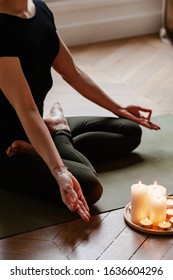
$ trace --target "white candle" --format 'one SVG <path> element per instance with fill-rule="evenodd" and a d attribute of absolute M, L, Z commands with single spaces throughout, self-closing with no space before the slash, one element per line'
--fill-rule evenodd
<path fill-rule="evenodd" d="M 137 184 L 133 184 L 131 187 L 131 221 L 136 224 L 140 224 L 140 221 L 146 217 L 148 213 L 148 203 L 147 186 L 145 185 L 140 182 Z"/>
<path fill-rule="evenodd" d="M 141 220 L 140 223 L 141 226 L 148 229 L 152 228 L 153 223 L 150 219 L 149 220 L 147 216 L 146 218 Z"/>
<path fill-rule="evenodd" d="M 166 220 L 166 202 L 167 200 L 165 196 L 161 195 L 152 195 L 151 197 L 150 195 L 149 208 L 149 217 L 153 222 L 154 225 L 157 225 L 158 223 Z"/>
<path fill-rule="evenodd" d="M 163 230 L 167 230 L 171 228 L 171 223 L 167 221 L 163 221 L 159 223 L 158 222 L 158 227 Z"/>
<path fill-rule="evenodd" d="M 151 185 L 148 185 L 148 193 L 149 197 L 154 194 L 158 195 L 162 195 L 166 196 L 166 188 L 164 186 L 158 185 L 156 181 L 155 182 L 155 183 Z"/>

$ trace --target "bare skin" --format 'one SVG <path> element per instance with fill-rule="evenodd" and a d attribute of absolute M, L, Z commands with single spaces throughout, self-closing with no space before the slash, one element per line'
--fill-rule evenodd
<path fill-rule="evenodd" d="M 62 198 L 63 201 L 72 212 L 76 211 L 82 218 L 85 222 L 89 222 L 90 216 L 89 212 L 89 208 L 81 190 L 80 186 L 77 180 L 73 177 L 71 173 L 67 171 L 63 174 L 64 175 L 59 177 L 59 180 L 67 177 L 67 173 L 69 175 L 73 183 L 73 187 L 72 189 L 70 184 L 65 192 L 60 187 L 60 191 Z M 63 129 L 70 130 L 66 119 L 64 115 L 61 107 L 59 103 L 55 103 L 50 111 L 48 115 L 44 120 L 51 134 L 56 131 L 60 129 Z M 32 145 L 24 141 L 20 140 L 15 140 L 11 145 L 6 151 L 6 154 L 10 157 L 14 156 L 15 155 L 30 154 L 34 154 L 37 152 L 36 151 Z M 69 180 L 68 183 L 69 185 Z"/>
<path fill-rule="evenodd" d="M 22 69 L 19 57 L 4 56 L 6 57 L 0 57 L 0 87 L 5 96 L 12 105 L 16 112 L 24 129 L 25 130 L 32 145 L 19 140 L 14 141 L 6 151 L 9 157 L 18 154 L 37 152 L 47 165 L 51 171 L 57 168 L 61 171 L 61 167 L 64 167 L 63 161 L 53 142 L 53 140 L 50 136 L 54 129 L 68 129 L 67 122 L 63 119 L 59 120 L 59 116 L 61 116 L 60 109 L 57 120 L 53 111 L 53 121 L 49 115 L 44 121 L 40 116 L 35 104 L 30 87 Z M 68 49 L 61 38 L 59 34 L 57 34 L 60 45 L 59 51 L 53 62 L 52 66 L 57 73 L 75 90 L 84 97 L 107 110 L 118 116 L 132 120 L 150 129 L 158 130 L 161 129 L 150 121 L 152 110 L 138 106 L 131 106 L 123 107 L 118 104 L 111 98 L 85 73 L 76 65 Z M 82 190 L 78 181 L 66 168 L 62 175 L 52 172 L 58 184 L 63 201 L 70 211 L 76 211 L 84 221 L 88 222 L 90 217 L 87 203 L 83 195 Z M 36 10 L 35 3 L 31 0 L 0 0 L 0 13 L 4 13 L 25 19 L 34 17 Z"/>
<path fill-rule="evenodd" d="M 54 104 L 49 113 L 44 120 L 51 134 L 53 134 L 56 130 L 61 129 L 70 130 L 68 123 L 65 117 L 62 109 L 59 103 L 58 102 Z"/>
<path fill-rule="evenodd" d="M 51 134 L 60 129 L 70 130 L 68 123 L 65 117 L 62 109 L 59 103 L 58 102 L 54 104 L 49 113 L 45 118 L 44 120 Z M 15 155 L 30 154 L 35 154 L 36 152 L 32 145 L 22 140 L 16 140 L 10 145 L 6 151 L 6 154 L 10 157 Z"/>

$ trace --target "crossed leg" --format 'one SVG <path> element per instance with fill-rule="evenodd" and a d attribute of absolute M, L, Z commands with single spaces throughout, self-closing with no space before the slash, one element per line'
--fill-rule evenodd
<path fill-rule="evenodd" d="M 51 134 L 52 134 L 56 131 L 62 129 L 70 131 L 70 129 L 67 120 L 64 115 L 63 112 L 63 111 L 59 103 L 58 102 L 54 104 L 50 111 L 48 115 L 44 120 Z M 15 140 L 8 148 L 6 151 L 6 154 L 10 157 L 15 155 L 30 154 L 35 154 L 36 152 L 33 146 L 30 144 L 22 140 Z"/>
<path fill-rule="evenodd" d="M 86 117 L 71 117 L 66 119 L 58 102 L 52 108 L 49 114 L 44 120 L 51 134 L 59 152 L 65 164 L 69 167 L 69 171 L 76 177 L 82 187 L 83 192 L 88 204 L 94 204 L 100 197 L 103 191 L 102 186 L 92 165 L 90 162 L 104 161 L 106 160 L 115 159 L 124 152 L 125 154 L 130 152 L 139 145 L 141 137 L 141 130 L 139 126 L 133 122 L 125 119 L 114 118 Z M 24 184 L 26 189 L 34 193 L 37 191 L 38 194 L 47 198 L 49 196 L 51 200 L 55 200 L 56 196 L 60 197 L 57 186 L 57 184 L 45 165 L 34 149 L 31 144 L 20 140 L 16 140 L 10 145 L 6 151 L 8 156 L 4 159 L 2 175 L 3 174 L 4 185 L 11 186 L 15 185 L 24 192 Z M 69 137 L 64 134 L 55 133 L 58 131 L 66 131 L 74 137 L 72 142 Z M 36 173 L 43 175 L 36 178 L 30 175 Z M 11 156 L 24 154 L 27 156 L 21 157 L 13 157 Z M 35 181 L 37 181 L 37 188 L 31 189 L 32 186 L 35 186 Z M 10 168 L 10 177 L 6 174 Z M 15 176 L 20 169 L 20 176 Z M 8 157 L 12 157 L 9 161 Z"/>
<path fill-rule="evenodd" d="M 31 144 L 21 140 L 16 140 L 10 145 L 6 151 L 8 157 L 4 157 L 4 161 L 3 168 L 4 168 L 3 177 L 4 185 L 6 185 L 13 188 L 14 184 L 18 190 L 35 194 L 50 200 L 60 200 L 60 195 L 57 184 L 47 167 L 38 155 Z M 69 126 L 67 121 L 59 104 L 60 103 L 56 103 L 51 110 L 49 114 L 44 120 L 53 138 L 55 144 L 63 160 L 65 165 L 67 165 L 69 170 L 79 182 L 82 188 L 85 198 L 90 206 L 100 199 L 103 190 L 102 186 L 92 165 L 81 153 L 74 148 L 71 140 L 67 135 L 62 133 L 63 131 L 67 132 L 71 135 Z M 11 170 L 10 177 L 6 174 L 6 169 Z M 42 175 L 37 177 L 31 175 L 36 173 Z M 20 176 L 15 177 L 18 171 L 20 171 Z M 38 188 L 32 188 L 35 184 Z M 12 160 L 8 160 L 10 156 Z"/>

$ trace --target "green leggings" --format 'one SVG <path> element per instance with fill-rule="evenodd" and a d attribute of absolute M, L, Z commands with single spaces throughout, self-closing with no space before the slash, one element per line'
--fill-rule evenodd
<path fill-rule="evenodd" d="M 140 126 L 132 121 L 123 118 L 109 117 L 90 117 L 71 117 L 67 118 L 71 131 L 71 133 L 65 130 L 61 130 L 54 133 L 52 137 L 65 165 L 68 166 L 68 170 L 77 178 L 83 190 L 85 197 L 90 205 L 95 203 L 101 197 L 102 191 L 102 186 L 97 176 L 97 174 L 93 166 L 95 163 L 104 162 L 111 160 L 115 160 L 119 157 L 128 154 L 136 148 L 140 144 L 141 138 L 141 130 Z M 22 155 L 9 158 L 4 154 L 0 157 L 1 167 L 1 183 L 3 187 L 24 192 L 54 201 L 58 201 L 61 199 L 57 183 L 46 165 L 38 155 Z"/>

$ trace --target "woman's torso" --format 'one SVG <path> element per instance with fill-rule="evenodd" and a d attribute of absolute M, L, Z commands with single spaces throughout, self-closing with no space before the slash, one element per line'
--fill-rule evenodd
<path fill-rule="evenodd" d="M 40 114 L 43 114 L 43 103 L 46 95 L 52 86 L 51 67 L 53 61 L 57 55 L 59 50 L 59 41 L 56 30 L 52 13 L 43 2 L 39 0 L 34 1 L 36 11 L 34 16 L 28 19 L 24 19 L 16 16 L 0 13 L 0 36 L 1 40 L 0 49 L 0 56 L 15 56 L 19 57 L 22 69 L 30 87 L 32 94 L 40 112 Z M 5 133 L 4 129 L 7 118 L 14 120 L 14 125 L 20 123 L 14 110 L 5 97 L 2 91 L 0 89 L 0 134 Z M 0 146 L 1 144 L 1 136 L 0 138 Z M 10 76 L 9 81 L 10 83 Z"/>

